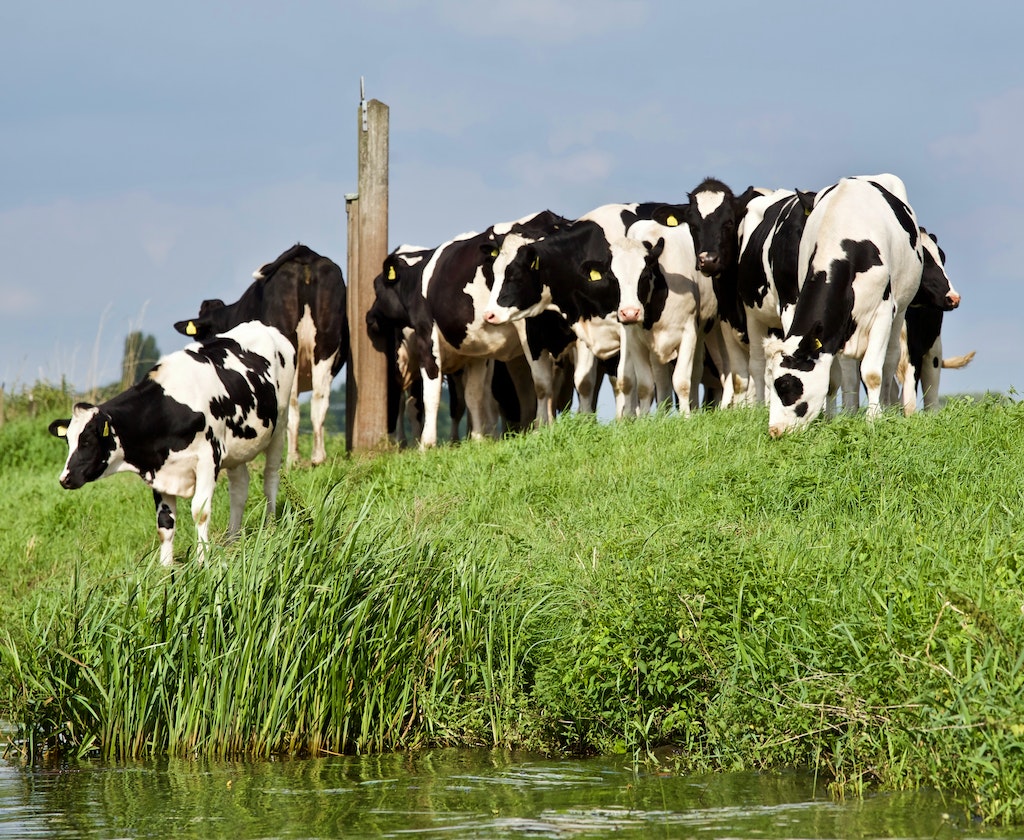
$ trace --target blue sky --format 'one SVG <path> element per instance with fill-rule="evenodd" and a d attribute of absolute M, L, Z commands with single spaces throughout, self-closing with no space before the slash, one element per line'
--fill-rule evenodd
<path fill-rule="evenodd" d="M 344 194 L 356 190 L 356 133 L 360 75 L 368 95 L 390 106 L 390 243 L 434 246 L 458 234 L 546 208 L 574 217 L 609 201 L 680 201 L 706 175 L 715 175 L 739 191 L 749 185 L 818 189 L 845 175 L 892 172 L 902 176 L 921 223 L 937 234 L 964 304 L 944 321 L 945 355 L 978 351 L 970 368 L 944 374 L 944 392 L 1021 389 L 1024 240 L 1024 155 L 1024 68 L 1018 43 L 1024 16 L 1018 3 L 776 2 L 651 0 L 367 0 L 291 2 L 180 0 L 174 3 L 7 0 L 0 8 L 0 381 L 10 389 L 65 376 L 79 389 L 118 378 L 124 336 L 134 328 L 153 334 L 165 354 L 185 343 L 170 324 L 195 313 L 203 297 L 237 298 L 255 269 L 299 240 L 346 266 Z"/>

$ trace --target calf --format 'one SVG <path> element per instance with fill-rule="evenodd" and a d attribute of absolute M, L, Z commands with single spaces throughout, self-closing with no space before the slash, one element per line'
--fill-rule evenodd
<path fill-rule="evenodd" d="M 301 244 L 297 244 L 253 273 L 255 280 L 236 302 L 227 305 L 218 299 L 206 300 L 201 304 L 198 317 L 174 323 L 180 333 L 201 341 L 246 321 L 258 320 L 276 328 L 290 340 L 297 353 L 297 370 L 289 403 L 288 430 L 289 462 L 298 459 L 299 393 L 312 390 L 310 412 L 313 434 L 311 461 L 315 466 L 326 459 L 324 428 L 332 381 L 347 360 L 349 342 L 346 306 L 347 292 L 340 266 Z"/>
<path fill-rule="evenodd" d="M 295 350 L 278 329 L 252 321 L 163 357 L 139 383 L 100 405 L 76 403 L 71 418 L 55 420 L 48 426 L 51 434 L 68 440 L 69 454 L 59 480 L 64 489 L 74 489 L 117 472 L 135 472 L 153 489 L 162 565 L 171 566 L 178 497 L 192 497 L 191 509 L 197 532 L 197 562 L 203 562 L 208 541 L 210 509 L 216 480 L 223 469 L 228 472 L 230 500 L 229 536 L 239 531 L 249 486 L 248 462 L 261 452 L 265 453 L 264 489 L 268 515 L 274 516 L 289 396 L 295 373 Z"/>
<path fill-rule="evenodd" d="M 883 369 L 894 348 L 898 354 L 898 337 L 906 309 L 920 286 L 923 263 L 921 238 L 914 212 L 907 203 L 876 180 L 848 177 L 818 194 L 801 239 L 798 263 L 803 279 L 796 305 L 784 321 L 785 337 L 766 342 L 767 372 L 772 381 L 769 397 L 769 433 L 774 437 L 809 424 L 821 411 L 829 394 L 832 362 L 839 353 L 862 361 L 862 372 L 869 399 L 868 416 L 873 419 L 880 412 Z"/>

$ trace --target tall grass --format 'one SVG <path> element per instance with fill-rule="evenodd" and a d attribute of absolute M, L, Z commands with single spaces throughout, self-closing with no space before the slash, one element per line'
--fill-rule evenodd
<path fill-rule="evenodd" d="M 571 416 L 544 430 L 504 441 L 335 462 L 284 475 L 281 516 L 267 528 L 254 501 L 242 540 L 220 548 L 204 568 L 186 562 L 170 576 L 155 565 L 151 505 L 121 515 L 122 542 L 101 540 L 73 561 L 47 554 L 60 529 L 34 549 L 56 571 L 20 593 L 0 645 L 6 714 L 22 726 L 27 750 L 97 751 L 112 758 L 159 753 L 216 755 L 376 751 L 432 744 L 492 744 L 577 752 L 623 752 L 686 770 L 811 766 L 838 792 L 931 785 L 950 791 L 993 822 L 1024 821 L 1024 590 L 1021 586 L 1024 408 L 1007 400 L 953 403 L 936 416 L 837 419 L 780 441 L 768 440 L 764 411 L 734 411 L 604 425 Z M 100 494 L 102 482 L 62 506 L 60 488 L 42 490 L 26 463 L 16 468 L 15 493 L 34 494 L 70 535 L 83 533 L 74 509 Z M 214 525 L 223 527 L 227 499 L 217 496 Z M 87 515 L 94 526 L 110 517 L 102 503 Z"/>

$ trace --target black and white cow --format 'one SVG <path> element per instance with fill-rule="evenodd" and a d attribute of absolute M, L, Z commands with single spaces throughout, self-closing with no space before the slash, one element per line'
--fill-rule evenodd
<path fill-rule="evenodd" d="M 686 205 L 663 205 L 653 210 L 651 219 L 639 219 L 630 225 L 627 235 L 652 245 L 663 242 L 659 259 L 660 273 L 652 275 L 653 289 L 649 295 L 644 295 L 629 282 L 622 283 L 619 317 L 625 325 L 625 354 L 636 358 L 635 367 L 644 364 L 645 350 L 654 371 L 658 402 L 664 405 L 674 393 L 680 412 L 687 416 L 697 404 L 697 390 L 703 375 L 706 339 L 719 340 L 722 333 L 714 328 L 718 321 L 718 306 L 711 279 L 698 269 L 691 231 L 683 221 Z M 718 344 L 711 355 L 718 359 L 724 355 L 724 347 Z"/>
<path fill-rule="evenodd" d="M 752 401 L 753 391 L 748 392 L 749 378 L 748 363 L 749 353 L 745 313 L 738 289 L 738 264 L 739 250 L 738 229 L 749 201 L 766 191 L 749 187 L 738 197 L 724 182 L 714 178 L 706 178 L 689 195 L 689 201 L 684 219 L 693 237 L 698 269 L 712 280 L 718 303 L 721 332 L 728 358 L 714 361 L 721 371 L 723 390 L 722 405 L 726 407 L 734 403 L 746 403 Z"/>
<path fill-rule="evenodd" d="M 297 370 L 289 404 L 288 431 L 288 458 L 291 463 L 298 458 L 299 394 L 311 390 L 310 412 L 313 434 L 311 461 L 315 466 L 326 459 L 324 429 L 332 380 L 348 359 L 349 333 L 346 306 L 347 292 L 341 269 L 336 263 L 301 244 L 297 244 L 253 273 L 255 280 L 236 302 L 227 304 L 218 299 L 203 300 L 197 317 L 175 323 L 178 332 L 198 340 L 222 333 L 240 323 L 256 319 L 276 328 L 291 341 L 297 352 Z"/>
<path fill-rule="evenodd" d="M 744 310 L 744 318 L 749 340 L 749 371 L 753 386 L 751 402 L 761 406 L 766 400 L 764 342 L 771 336 L 781 336 L 783 327 L 782 314 L 795 306 L 799 292 L 798 253 L 805 222 L 813 203 L 814 194 L 788 190 L 777 191 L 753 197 L 748 203 L 738 230 L 740 241 L 737 275 L 737 291 Z"/>
<path fill-rule="evenodd" d="M 887 357 L 898 358 L 898 339 L 907 307 L 920 287 L 923 264 L 921 237 L 914 212 L 906 201 L 906 190 L 895 175 L 877 179 L 849 177 L 818 193 L 801 238 L 798 264 L 803 277 L 797 303 L 784 319 L 784 339 L 769 339 L 765 346 L 768 375 L 772 382 L 769 397 L 769 431 L 773 438 L 807 425 L 822 411 L 832 386 L 831 365 L 838 354 L 861 361 L 862 377 L 868 393 L 868 418 L 874 418 L 881 410 L 881 393 Z"/>
<path fill-rule="evenodd" d="M 493 281 L 492 264 L 505 239 L 516 236 L 530 242 L 567 224 L 567 220 L 548 210 L 512 222 L 494 225 L 482 233 L 466 233 L 414 258 L 394 253 L 385 261 L 381 275 L 375 280 L 376 299 L 366 319 L 372 333 L 384 320 L 410 327 L 422 365 L 425 417 L 420 444 L 423 449 L 436 444 L 436 421 L 441 389 L 440 374 L 463 369 L 466 401 L 472 425 L 471 437 L 478 438 L 493 432 L 497 415 L 488 409 L 494 360 L 508 362 L 525 355 L 533 375 L 533 389 L 519 391 L 522 420 L 536 416 L 541 423 L 551 420 L 554 370 L 553 359 L 567 348 L 572 337 L 558 319 L 548 316 L 517 325 L 486 324 L 482 314 Z"/>
<path fill-rule="evenodd" d="M 71 418 L 55 420 L 48 428 L 52 435 L 67 439 L 70 451 L 59 481 L 65 489 L 78 489 L 85 484 L 119 472 L 136 472 L 153 490 L 162 564 L 171 565 L 178 497 L 192 497 L 191 509 L 197 532 L 197 561 L 203 562 L 209 537 L 209 519 L 215 484 L 221 471 L 228 471 L 230 499 L 229 536 L 240 530 L 249 484 L 248 461 L 265 452 L 264 490 L 268 514 L 273 517 L 285 437 L 285 422 L 295 369 L 295 348 L 276 328 L 252 321 L 163 357 L 139 383 L 100 405 L 76 403 Z"/>
<path fill-rule="evenodd" d="M 577 336 L 577 384 L 582 406 L 586 395 L 580 380 L 591 367 L 580 360 L 580 350 L 600 361 L 619 356 L 616 384 L 616 415 L 624 416 L 627 404 L 649 407 L 654 395 L 654 382 L 634 383 L 633 370 L 627 370 L 625 357 L 621 356 L 622 326 L 619 320 L 620 277 L 632 277 L 634 286 L 650 294 L 652 272 L 659 271 L 656 251 L 639 241 L 626 239 L 623 212 L 632 213 L 637 205 L 602 205 L 553 234 L 533 242 L 507 238 L 493 264 L 494 282 L 484 314 L 485 321 L 495 325 L 532 319 L 546 312 L 556 312 Z"/>

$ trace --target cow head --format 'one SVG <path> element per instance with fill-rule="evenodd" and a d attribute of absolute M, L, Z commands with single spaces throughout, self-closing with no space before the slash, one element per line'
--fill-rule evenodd
<path fill-rule="evenodd" d="M 807 426 L 822 412 L 828 395 L 833 355 L 822 350 L 820 326 L 806 336 L 791 336 L 787 339 L 769 338 L 765 340 L 766 380 L 773 382 L 769 394 L 769 434 L 774 438 Z"/>
<path fill-rule="evenodd" d="M 697 268 L 707 276 L 713 277 L 731 269 L 735 266 L 738 258 L 738 241 L 737 228 L 748 202 L 761 192 L 750 187 L 738 198 L 729 187 L 717 179 L 707 178 L 690 194 L 684 220 L 689 225 L 697 258 Z"/>
<path fill-rule="evenodd" d="M 921 235 L 923 266 L 921 283 L 910 306 L 924 306 L 945 311 L 950 311 L 958 307 L 961 299 L 958 293 L 953 287 L 945 271 L 945 253 L 938 244 L 936 237 L 921 227 Z"/>
<path fill-rule="evenodd" d="M 374 279 L 375 298 L 366 315 L 366 321 L 369 334 L 373 339 L 384 335 L 391 329 L 411 326 L 412 320 L 409 307 L 412 298 L 422 298 L 420 284 L 423 268 L 433 251 L 429 249 L 411 248 L 403 246 L 392 253 L 384 260 L 381 273 Z"/>
<path fill-rule="evenodd" d="M 551 303 L 550 289 L 546 288 L 541 279 L 540 254 L 534 242 L 511 232 L 504 239 L 492 265 L 494 281 L 488 303 L 483 315 L 485 322 L 495 325 L 537 315 L 544 311 Z"/>
<path fill-rule="evenodd" d="M 632 239 L 624 239 L 610 244 L 611 256 L 610 264 L 606 269 L 594 261 L 586 261 L 581 268 L 581 275 L 591 280 L 607 269 L 618 282 L 620 299 L 616 317 L 620 323 L 628 325 L 643 323 L 645 310 L 652 298 L 657 282 L 665 283 L 658 261 L 666 245 L 663 237 L 653 243 Z"/>
<path fill-rule="evenodd" d="M 121 448 L 109 415 L 96 406 L 86 403 L 79 403 L 74 406 L 71 418 L 54 420 L 49 426 L 49 431 L 52 435 L 68 440 L 69 454 L 59 480 L 64 489 L 77 489 L 88 483 L 115 472 L 120 462 Z"/>
<path fill-rule="evenodd" d="M 180 333 L 198 341 L 204 341 L 219 333 L 226 331 L 233 325 L 228 323 L 226 305 L 221 299 L 208 299 L 201 302 L 198 317 L 177 322 L 173 326 Z"/>

